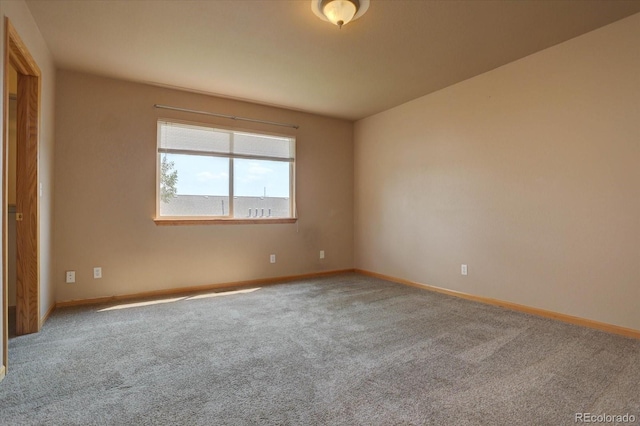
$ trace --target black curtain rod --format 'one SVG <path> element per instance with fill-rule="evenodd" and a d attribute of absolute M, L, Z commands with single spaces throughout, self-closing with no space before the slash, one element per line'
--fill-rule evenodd
<path fill-rule="evenodd" d="M 244 121 L 271 125 L 292 128 L 297 129 L 300 127 L 298 125 L 255 119 L 243 117 L 234 116 L 209 112 L 169 106 L 165 105 L 155 104 L 153 107 L 158 108 L 191 113 L 212 116 L 240 121 Z"/>

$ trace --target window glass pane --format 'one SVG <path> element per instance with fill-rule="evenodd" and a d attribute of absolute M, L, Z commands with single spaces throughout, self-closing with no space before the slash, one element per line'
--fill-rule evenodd
<path fill-rule="evenodd" d="M 238 218 L 259 217 L 291 217 L 290 206 L 290 163 L 286 162 L 246 159 L 234 159 L 234 216 Z"/>
<path fill-rule="evenodd" d="M 236 133 L 234 138 L 233 151 L 236 154 L 263 156 L 279 158 L 293 158 L 292 145 L 292 140 L 288 138 L 242 133 Z"/>
<path fill-rule="evenodd" d="M 203 156 L 161 153 L 160 158 L 160 216 L 229 216 L 229 160 L 225 158 Z"/>
<path fill-rule="evenodd" d="M 292 192 L 294 177 L 292 173 L 295 159 L 295 137 L 264 135 L 215 129 L 211 127 L 168 122 L 160 120 L 158 124 L 158 138 L 159 186 L 158 215 L 166 217 L 230 217 L 232 210 L 234 218 L 292 218 Z"/>
<path fill-rule="evenodd" d="M 160 148 L 188 150 L 224 153 L 229 153 L 230 149 L 230 133 L 209 128 L 182 124 L 170 123 L 161 123 L 160 128 Z"/>

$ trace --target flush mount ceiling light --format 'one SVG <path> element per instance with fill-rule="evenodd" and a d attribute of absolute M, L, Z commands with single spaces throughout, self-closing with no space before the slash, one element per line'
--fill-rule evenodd
<path fill-rule="evenodd" d="M 321 19 L 332 23 L 336 25 L 340 28 L 351 21 L 357 19 L 365 13 L 369 7 L 369 0 L 311 0 L 311 6 L 313 13 Z"/>

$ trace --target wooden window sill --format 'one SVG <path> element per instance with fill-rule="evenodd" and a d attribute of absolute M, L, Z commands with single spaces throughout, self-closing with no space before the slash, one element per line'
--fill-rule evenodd
<path fill-rule="evenodd" d="M 171 226 L 194 225 L 235 225 L 258 224 L 289 224 L 297 222 L 297 218 L 267 218 L 261 219 L 257 218 L 253 219 L 237 219 L 239 218 L 225 219 L 220 218 L 214 219 L 207 219 L 191 218 L 187 219 L 165 218 L 154 218 L 155 224 L 159 226 Z"/>

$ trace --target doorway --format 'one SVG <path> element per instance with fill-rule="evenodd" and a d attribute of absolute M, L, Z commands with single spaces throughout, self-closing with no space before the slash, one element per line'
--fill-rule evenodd
<path fill-rule="evenodd" d="M 17 72 L 13 66 L 9 65 L 8 84 L 9 95 L 8 116 L 8 142 L 6 154 L 7 154 L 7 183 L 6 187 L 7 195 L 7 267 L 8 317 L 7 321 L 9 338 L 16 336 L 16 301 L 17 279 L 16 271 L 17 263 L 16 216 L 16 180 L 17 118 L 17 81 L 18 77 Z"/>
<path fill-rule="evenodd" d="M 36 63 L 9 20 L 5 19 L 4 94 L 3 135 L 2 168 L 2 193 L 3 223 L 2 242 L 4 251 L 2 276 L 4 292 L 2 305 L 4 318 L 3 343 L 3 364 L 6 372 L 8 356 L 8 312 L 9 230 L 8 221 L 10 216 L 15 218 L 15 334 L 20 335 L 38 332 L 40 328 L 39 275 L 39 251 L 38 154 L 39 143 L 40 71 Z M 9 165 L 13 155 L 9 138 L 11 97 L 9 83 L 12 67 L 16 75 L 15 119 L 15 212 L 10 214 L 10 184 Z"/>

